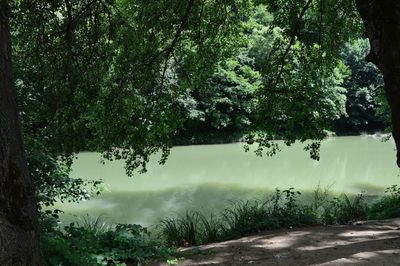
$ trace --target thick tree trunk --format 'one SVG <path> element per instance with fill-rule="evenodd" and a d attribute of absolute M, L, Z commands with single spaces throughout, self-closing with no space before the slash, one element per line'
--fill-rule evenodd
<path fill-rule="evenodd" d="M 396 143 L 397 153 L 397 164 L 400 168 L 400 0 L 356 0 L 356 4 L 365 26 L 367 35 L 369 39 L 371 48 L 370 54 L 367 56 L 367 60 L 375 64 L 380 69 L 383 74 L 385 83 L 385 91 L 391 110 L 392 118 L 393 136 Z"/>
<path fill-rule="evenodd" d="M 9 24 L 9 17 L 10 13 L 8 0 L 0 0 L 0 265 L 42 265 L 41 260 L 37 219 L 37 208 L 32 181 L 29 177 L 21 133 L 16 103 L 16 94 L 13 83 L 11 68 L 11 50 Z"/>

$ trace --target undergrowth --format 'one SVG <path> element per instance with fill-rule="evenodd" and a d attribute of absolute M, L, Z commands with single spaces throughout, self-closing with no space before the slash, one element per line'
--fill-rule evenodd
<path fill-rule="evenodd" d="M 387 219 L 396 217 L 400 217 L 400 186 L 394 185 L 386 189 L 384 196 L 372 204 L 369 209 L 368 216 L 369 219 Z"/>
<path fill-rule="evenodd" d="M 316 225 L 347 224 L 370 217 L 369 213 L 373 206 L 369 208 L 362 193 L 352 198 L 344 194 L 333 198 L 327 189 L 323 190 L 319 187 L 314 191 L 312 203 L 306 204 L 302 204 L 299 200 L 301 193 L 291 188 L 283 191 L 276 189 L 275 193 L 265 200 L 260 200 L 256 199 L 244 201 L 237 201 L 231 202 L 229 206 L 219 214 L 212 214 L 209 218 L 199 212 L 193 211 L 187 211 L 185 215 L 174 217 L 170 217 L 163 219 L 159 225 L 159 230 L 161 235 L 169 246 L 188 246 L 197 245 L 233 239 L 262 231 L 283 228 L 289 228 Z M 400 201 L 400 189 L 395 190 L 391 189 L 391 196 L 384 197 L 377 204 L 395 205 L 396 200 Z M 393 209 L 393 214 L 400 209 Z"/>
<path fill-rule="evenodd" d="M 42 234 L 41 238 L 42 246 L 42 250 L 45 260 L 46 265 L 83 265 L 87 266 L 96 265 L 144 265 L 148 260 L 156 258 L 161 258 L 165 259 L 173 257 L 175 253 L 174 249 L 166 247 L 163 242 L 153 238 L 148 230 L 140 225 L 130 224 L 117 224 L 113 226 L 101 220 L 100 216 L 96 218 L 85 217 L 79 222 L 71 224 L 62 228 L 58 227 L 58 217 L 56 213 L 49 211 L 41 215 L 41 228 Z"/>
<path fill-rule="evenodd" d="M 363 193 L 350 198 L 344 194 L 334 197 L 328 189 L 323 189 L 319 187 L 314 191 L 312 199 L 306 204 L 300 201 L 301 193 L 291 188 L 287 190 L 276 189 L 273 195 L 264 200 L 256 199 L 241 201 L 233 201 L 219 214 L 212 213 L 208 216 L 196 211 L 188 211 L 183 215 L 163 219 L 157 227 L 157 235 L 153 235 L 145 228 L 139 225 L 129 224 L 122 224 L 110 225 L 100 217 L 94 218 L 88 216 L 82 217 L 78 222 L 59 228 L 58 210 L 42 212 L 40 216 L 42 249 L 47 265 L 143 265 L 151 259 L 163 259 L 170 265 L 174 265 L 177 253 L 175 247 L 197 245 L 233 239 L 267 230 L 318 225 L 349 224 L 359 220 L 372 219 L 382 219 L 400 217 L 400 187 L 394 185 L 387 189 L 385 195 L 368 205 Z"/>

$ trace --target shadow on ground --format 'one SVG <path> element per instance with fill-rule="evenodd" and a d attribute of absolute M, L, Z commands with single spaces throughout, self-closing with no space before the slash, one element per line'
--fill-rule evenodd
<path fill-rule="evenodd" d="M 341 226 L 311 227 L 299 229 L 271 231 L 231 241 L 190 248 L 182 249 L 183 258 L 179 261 L 178 265 L 301 265 L 388 265 L 400 265 L 400 218 L 382 221 L 370 221 L 357 225 Z M 167 265 L 163 263 L 156 263 L 152 265 Z"/>

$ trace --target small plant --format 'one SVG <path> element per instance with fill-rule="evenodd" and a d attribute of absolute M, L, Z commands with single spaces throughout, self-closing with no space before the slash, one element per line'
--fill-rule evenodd
<path fill-rule="evenodd" d="M 313 197 L 312 201 L 311 206 L 316 213 L 318 213 L 324 209 L 326 207 L 330 200 L 329 200 L 331 192 L 331 186 L 329 186 L 323 189 L 322 189 L 319 184 L 316 189 L 313 192 Z"/>
<path fill-rule="evenodd" d="M 167 217 L 160 222 L 159 228 L 161 228 L 161 233 L 162 235 L 165 239 L 166 244 L 169 246 L 182 246 L 183 242 L 182 238 L 183 239 L 179 222 L 179 220 L 175 218 L 171 218 Z"/>
<path fill-rule="evenodd" d="M 89 231 L 94 233 L 95 235 L 99 234 L 103 234 L 108 231 L 112 230 L 112 225 L 104 220 L 101 215 L 99 216 L 94 217 L 89 215 L 85 215 L 85 216 L 80 217 L 77 223 L 77 226 L 81 227 Z"/>
<path fill-rule="evenodd" d="M 223 237 L 225 239 L 230 239 L 236 237 L 238 237 L 252 233 L 257 232 L 264 229 L 264 224 L 267 217 L 267 213 L 264 205 L 265 204 L 258 200 L 250 200 L 246 201 L 240 201 L 232 202 L 231 205 L 224 210 L 221 216 L 223 227 L 222 225 Z"/>
<path fill-rule="evenodd" d="M 169 266 L 173 266 L 178 265 L 178 259 L 176 258 L 172 259 L 168 259 L 167 261 L 167 265 Z"/>
<path fill-rule="evenodd" d="M 311 207 L 299 204 L 298 199 L 301 194 L 299 191 L 295 191 L 294 188 L 289 188 L 291 189 L 281 191 L 278 189 L 276 189 L 275 193 L 270 200 L 265 203 L 266 206 L 268 206 L 268 214 L 269 226 L 265 229 L 284 228 L 299 227 L 299 226 L 315 224 L 317 219 L 315 218 Z"/>
<path fill-rule="evenodd" d="M 400 217 L 400 186 L 394 185 L 385 190 L 385 195 L 377 201 L 371 205 L 368 211 L 368 219 L 387 219 L 391 218 Z"/>
<path fill-rule="evenodd" d="M 177 218 L 166 218 L 162 220 L 160 224 L 161 232 L 164 235 L 167 245 L 178 246 L 187 246 L 199 244 L 203 243 L 202 240 L 200 225 L 201 221 L 204 224 L 206 220 L 204 216 L 200 213 L 196 212 L 187 211 L 186 214 Z"/>
<path fill-rule="evenodd" d="M 363 194 L 357 194 L 352 201 L 347 195 L 343 194 L 341 196 L 337 197 L 330 201 L 327 207 L 325 208 L 323 216 L 323 220 L 325 224 L 348 224 L 354 222 L 358 220 L 363 220 L 367 218 L 367 205 Z"/>
<path fill-rule="evenodd" d="M 198 227 L 200 221 L 199 216 L 200 216 L 198 212 L 191 212 L 187 211 L 184 217 L 181 218 L 180 223 L 183 239 L 183 244 L 188 246 L 191 245 L 195 245 L 200 243 Z"/>

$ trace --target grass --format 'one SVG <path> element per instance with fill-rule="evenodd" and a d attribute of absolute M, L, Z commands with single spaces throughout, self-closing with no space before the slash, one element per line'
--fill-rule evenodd
<path fill-rule="evenodd" d="M 299 200 L 301 193 L 292 188 L 282 191 L 277 189 L 273 195 L 265 200 L 256 199 L 244 201 L 233 201 L 219 214 L 212 214 L 208 217 L 198 212 L 187 211 L 185 215 L 166 218 L 160 222 L 161 235 L 166 241 L 168 245 L 177 246 L 191 246 L 233 239 L 266 230 L 307 226 L 314 225 L 347 224 L 373 217 L 389 218 L 394 215 L 400 215 L 400 189 L 395 186 L 388 190 L 388 194 L 378 201 L 368 206 L 363 194 L 350 197 L 344 194 L 336 197 L 331 196 L 329 189 L 323 189 L 319 187 L 314 191 L 312 202 L 308 204 L 301 204 Z M 383 206 L 388 212 L 378 212 Z"/>
<path fill-rule="evenodd" d="M 323 216 L 324 214 L 324 219 L 326 224 L 334 223 L 335 224 L 346 224 L 354 222 L 358 220 L 365 220 L 367 217 L 368 208 L 363 194 L 356 195 L 352 201 L 347 195 L 343 194 L 342 195 L 333 199 L 325 210 Z"/>
<path fill-rule="evenodd" d="M 108 223 L 110 222 L 105 221 L 101 215 L 95 217 L 88 215 L 83 215 L 85 216 L 81 216 L 77 222 L 77 226 L 83 228 L 88 231 L 93 233 L 96 235 L 103 234 L 111 230 L 112 228 L 112 224 Z"/>

